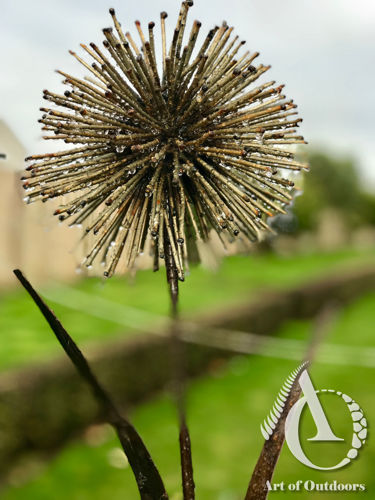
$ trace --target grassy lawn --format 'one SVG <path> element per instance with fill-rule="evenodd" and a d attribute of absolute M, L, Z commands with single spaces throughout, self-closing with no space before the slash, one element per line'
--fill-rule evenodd
<path fill-rule="evenodd" d="M 238 500 L 243 498 L 251 472 L 263 443 L 259 425 L 268 413 L 284 380 L 297 365 L 295 361 L 257 356 L 239 356 L 208 377 L 194 381 L 188 391 L 189 422 L 192 436 L 197 496 L 198 500 Z M 72 500 L 117 500 L 138 498 L 132 473 L 119 452 L 117 439 L 105 428 L 90 430 L 83 440 L 70 445 L 42 470 L 37 478 L 22 486 L 14 487 L 3 493 L 2 500 L 58 500 L 68 498 Z M 283 449 L 274 480 L 289 482 L 309 479 L 319 483 L 336 481 L 346 483 L 366 483 L 368 498 L 375 498 L 375 477 L 373 473 L 375 450 L 372 442 L 371 427 L 375 420 L 375 404 L 373 397 L 375 378 L 374 369 L 357 366 L 320 364 L 319 357 L 310 371 L 316 389 L 330 388 L 346 392 L 361 405 L 369 422 L 370 440 L 361 451 L 360 457 L 345 468 L 338 471 L 319 472 L 306 468 L 293 457 L 287 447 Z M 131 417 L 148 446 L 161 472 L 173 500 L 179 499 L 179 471 L 175 412 L 168 396 L 163 395 L 157 399 L 134 410 Z M 370 294 L 341 312 L 325 342 L 350 345 L 375 347 L 374 323 L 375 317 L 375 294 Z M 328 466 L 338 462 L 350 448 L 351 432 L 346 411 L 339 399 L 328 394 L 321 397 L 334 432 L 345 439 L 344 443 L 333 444 L 310 443 L 306 452 L 318 464 Z M 283 326 L 279 334 L 282 338 L 307 339 L 313 325 L 308 322 L 291 322 Z M 274 259 L 274 271 L 279 273 L 279 284 L 301 279 L 296 270 L 299 263 L 285 261 L 285 268 Z M 269 496 L 286 500 L 297 497 L 324 500 L 332 493 L 287 493 L 273 493 Z M 314 428 L 307 413 L 301 432 L 306 439 L 314 434 Z M 316 268 L 312 258 L 304 276 L 314 274 L 317 268 L 323 270 L 323 261 Z M 255 265 L 251 283 L 264 284 Z M 338 498 L 355 498 L 362 493 L 339 493 Z M 241 268 L 238 261 L 234 260 L 225 264 L 222 273 L 230 266 Z M 332 261 L 327 258 L 326 269 L 332 267 Z M 202 279 L 203 271 L 196 274 Z M 94 286 L 85 282 L 84 287 Z M 353 360 L 360 365 L 361 359 Z M 294 270 L 294 279 L 289 275 Z M 192 301 L 188 306 L 193 310 Z"/>
<path fill-rule="evenodd" d="M 132 282 L 125 278 L 114 278 L 104 282 L 98 278 L 86 279 L 69 288 L 57 284 L 41 290 L 66 328 L 80 345 L 126 334 L 135 334 L 135 326 L 144 329 L 168 313 L 168 299 L 164 271 L 155 274 L 150 271 L 141 271 Z M 373 254 L 349 250 L 326 254 L 315 254 L 286 258 L 270 254 L 250 257 L 238 256 L 224 259 L 218 272 L 214 273 L 199 267 L 194 268 L 186 283 L 181 285 L 181 307 L 183 314 L 188 315 L 232 304 L 266 287 L 286 287 L 331 272 L 374 260 Z M 0 296 L 0 371 L 34 362 L 42 362 L 60 354 L 60 349 L 44 320 L 24 291 L 20 289 Z"/>

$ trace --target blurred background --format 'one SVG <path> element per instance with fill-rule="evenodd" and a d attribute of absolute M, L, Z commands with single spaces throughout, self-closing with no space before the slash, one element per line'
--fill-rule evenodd
<path fill-rule="evenodd" d="M 250 256 L 226 256 L 216 270 L 195 266 L 181 290 L 181 307 L 184 319 L 207 328 L 226 328 L 228 340 L 217 337 L 212 347 L 191 347 L 189 372 L 195 376 L 187 393 L 198 498 L 204 500 L 236 500 L 242 498 L 263 443 L 259 428 L 285 378 L 298 365 L 317 327 L 322 310 L 333 305 L 335 312 L 324 327 L 324 339 L 311 372 L 316 387 L 345 391 L 361 404 L 371 425 L 375 418 L 375 404 L 373 398 L 375 358 L 375 190 L 374 95 L 375 4 L 369 0 L 335 0 L 324 2 L 218 0 L 214 2 L 196 0 L 190 20 L 199 19 L 206 30 L 225 19 L 248 44 L 250 49 L 261 51 L 260 62 L 273 65 L 267 76 L 286 85 L 286 95 L 294 99 L 304 120 L 301 131 L 310 144 L 298 153 L 310 163 L 311 172 L 301 175 L 298 182 L 304 191 L 286 216 L 275 218 L 272 223 L 279 235 L 254 246 Z M 111 430 L 101 423 L 95 403 L 76 377 L 39 313 L 17 284 L 11 270 L 19 266 L 41 292 L 71 334 L 91 359 L 100 377 L 127 410 L 159 466 L 173 500 L 180 499 L 176 416 L 169 393 L 163 333 L 169 305 L 163 272 L 140 271 L 136 276 L 114 278 L 107 281 L 75 270 L 85 253 L 85 244 L 79 245 L 80 231 L 55 223 L 53 203 L 25 206 L 20 181 L 25 156 L 55 148 L 42 142 L 38 121 L 43 88 L 58 92 L 62 87 L 56 68 L 82 76 L 82 71 L 67 51 L 78 48 L 80 42 L 101 42 L 101 29 L 111 24 L 108 8 L 113 6 L 126 28 L 135 31 L 133 20 L 157 21 L 161 10 L 169 11 L 169 30 L 173 29 L 180 3 L 172 0 L 126 2 L 34 0 L 1 1 L 0 53 L 1 57 L 0 152 L 8 156 L 0 165 L 0 499 L 61 499 L 70 496 L 72 500 L 138 498 L 130 469 Z M 343 470 L 320 474 L 299 464 L 285 446 L 274 480 L 290 482 L 300 479 L 366 484 L 368 498 L 375 498 L 375 480 L 372 473 L 375 451 L 371 437 L 358 459 Z M 350 448 L 351 436 L 344 420 L 337 421 L 344 409 L 327 400 L 331 421 Z M 267 336 L 279 342 L 252 349 L 246 341 L 230 342 L 237 332 Z M 329 446 L 318 455 L 332 465 L 343 449 Z M 305 493 L 305 498 L 326 498 L 325 493 Z M 302 432 L 311 437 L 311 421 Z"/>

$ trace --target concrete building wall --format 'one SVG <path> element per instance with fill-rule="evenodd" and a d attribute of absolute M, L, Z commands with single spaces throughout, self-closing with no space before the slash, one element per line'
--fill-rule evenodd
<path fill-rule="evenodd" d="M 48 280 L 70 280 L 75 279 L 77 266 L 83 256 L 84 247 L 77 245 L 81 234 L 78 228 L 73 229 L 58 223 L 57 219 L 52 215 L 57 205 L 55 201 L 27 205 L 23 200 L 25 195 L 20 179 L 24 165 L 24 159 L 26 151 L 15 135 L 4 122 L 0 120 L 0 153 L 6 154 L 6 159 L 0 159 L 0 288 L 9 287 L 16 283 L 12 272 L 13 268 L 20 268 L 33 282 L 42 283 Z"/>

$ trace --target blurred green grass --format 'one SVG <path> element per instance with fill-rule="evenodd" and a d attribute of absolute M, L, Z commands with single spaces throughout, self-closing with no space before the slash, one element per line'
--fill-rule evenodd
<path fill-rule="evenodd" d="M 70 289 L 56 284 L 40 290 L 48 296 L 55 297 L 58 303 L 48 300 L 68 331 L 80 345 L 136 333 L 133 327 L 126 325 L 127 317 L 137 312 L 126 308 L 135 308 L 139 312 L 136 322 L 139 328 L 147 329 L 148 325 L 153 326 L 154 320 L 151 314 L 164 316 L 168 313 L 169 303 L 164 271 L 155 274 L 150 271 L 140 271 L 133 281 L 125 278 L 114 278 L 104 281 L 99 278 L 86 279 L 77 283 Z M 352 250 L 344 250 L 339 252 L 288 257 L 283 257 L 272 254 L 255 255 L 250 258 L 245 256 L 228 257 L 224 259 L 218 272 L 214 273 L 199 267 L 194 268 L 186 283 L 181 285 L 181 312 L 186 315 L 198 314 L 203 311 L 213 311 L 218 307 L 227 307 L 267 287 L 286 287 L 323 275 L 328 272 L 338 271 L 370 261 L 374 262 L 373 252 L 364 252 Z M 11 293 L 3 293 L 0 297 L 0 329 L 1 333 L 0 354 L 0 371 L 35 362 L 48 361 L 61 354 L 60 347 L 51 333 L 47 324 L 25 292 L 20 289 Z M 116 306 L 123 307 L 123 322 L 106 310 L 109 301 Z M 73 297 L 74 307 L 67 307 L 61 304 Z M 83 292 L 86 296 L 75 299 L 71 291 Z"/>
<path fill-rule="evenodd" d="M 238 500 L 243 498 L 252 471 L 263 443 L 259 426 L 270 409 L 283 381 L 296 366 L 297 362 L 254 356 L 237 356 L 213 374 L 192 382 L 189 390 L 188 407 L 198 500 Z M 93 445 L 84 440 L 75 442 L 66 448 L 33 480 L 25 485 L 12 488 L 2 494 L 2 500 L 57 500 L 68 498 L 72 500 L 104 500 L 137 499 L 138 495 L 131 470 L 127 467 L 123 470 L 114 466 L 113 459 L 119 444 L 111 432 L 105 432 L 103 442 Z M 164 395 L 134 410 L 131 417 L 148 446 L 161 472 L 173 500 L 179 499 L 179 464 L 175 410 L 168 396 Z M 368 499 L 375 497 L 375 478 L 373 472 L 375 448 L 367 443 L 356 461 L 340 471 L 319 472 L 306 468 L 293 457 L 288 449 L 284 446 L 273 482 L 292 482 L 309 479 L 319 483 L 336 481 L 346 483 L 366 483 Z M 375 418 L 373 391 L 375 378 L 374 369 L 358 367 L 320 364 L 317 360 L 310 372 L 316 388 L 331 388 L 346 392 L 361 405 L 369 422 L 370 431 Z M 326 342 L 360 346 L 375 346 L 374 324 L 375 314 L 375 293 L 367 295 L 341 312 L 330 331 Z M 341 409 L 325 401 L 325 408 L 334 431 L 346 438 L 345 450 L 350 448 L 351 436 L 343 427 L 346 421 Z M 278 333 L 282 338 L 307 339 L 312 329 L 311 322 L 293 321 L 283 326 Z M 278 497 L 288 500 L 296 495 L 304 498 L 325 500 L 331 493 L 282 493 L 270 493 L 271 498 Z M 318 443 L 320 454 L 315 458 L 330 466 L 336 461 L 337 449 L 329 445 L 321 452 L 323 444 Z M 360 493 L 339 493 L 339 498 L 356 498 Z"/>

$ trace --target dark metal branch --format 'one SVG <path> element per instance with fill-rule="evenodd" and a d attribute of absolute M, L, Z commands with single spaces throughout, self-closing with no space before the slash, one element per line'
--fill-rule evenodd
<path fill-rule="evenodd" d="M 270 439 L 265 442 L 262 450 L 252 475 L 251 480 L 244 500 L 265 500 L 268 496 L 268 490 L 266 486 L 267 481 L 271 481 L 281 452 L 285 439 L 285 422 L 288 414 L 293 405 L 297 402 L 301 394 L 301 390 L 298 384 L 299 376 L 298 376 L 286 401 L 284 409 L 279 419 L 275 429 Z"/>
<path fill-rule="evenodd" d="M 183 495 L 184 500 L 195 500 L 195 485 L 193 477 L 193 469 L 190 437 L 188 428 L 186 422 L 185 399 L 185 370 L 184 363 L 185 359 L 184 352 L 184 347 L 179 335 L 178 306 L 178 275 L 173 256 L 172 248 L 167 235 L 165 237 L 165 258 L 167 278 L 170 293 L 171 303 L 171 313 L 172 319 L 170 337 L 171 335 L 171 344 L 172 366 L 174 378 L 174 389 L 179 421 L 179 433 L 180 453 L 182 477 Z"/>
<path fill-rule="evenodd" d="M 168 496 L 159 473 L 150 455 L 141 438 L 133 426 L 125 419 L 121 415 L 108 394 L 101 386 L 91 370 L 87 361 L 79 349 L 53 312 L 45 303 L 19 269 L 15 271 L 15 275 L 34 301 L 49 324 L 61 345 L 81 376 L 90 386 L 100 406 L 104 417 L 115 429 L 134 474 L 140 494 L 141 500 L 167 500 Z"/>
<path fill-rule="evenodd" d="M 285 439 L 285 425 L 286 419 L 290 410 L 300 397 L 302 391 L 298 383 L 300 375 L 314 359 L 318 348 L 337 315 L 337 304 L 330 303 L 321 310 L 316 319 L 313 328 L 303 367 L 296 377 L 291 390 L 285 402 L 285 405 L 277 424 L 270 438 L 265 442 L 262 450 L 252 475 L 246 495 L 244 500 L 263 500 L 267 499 L 269 491 L 266 486 L 267 481 L 271 482 L 276 467 Z"/>

